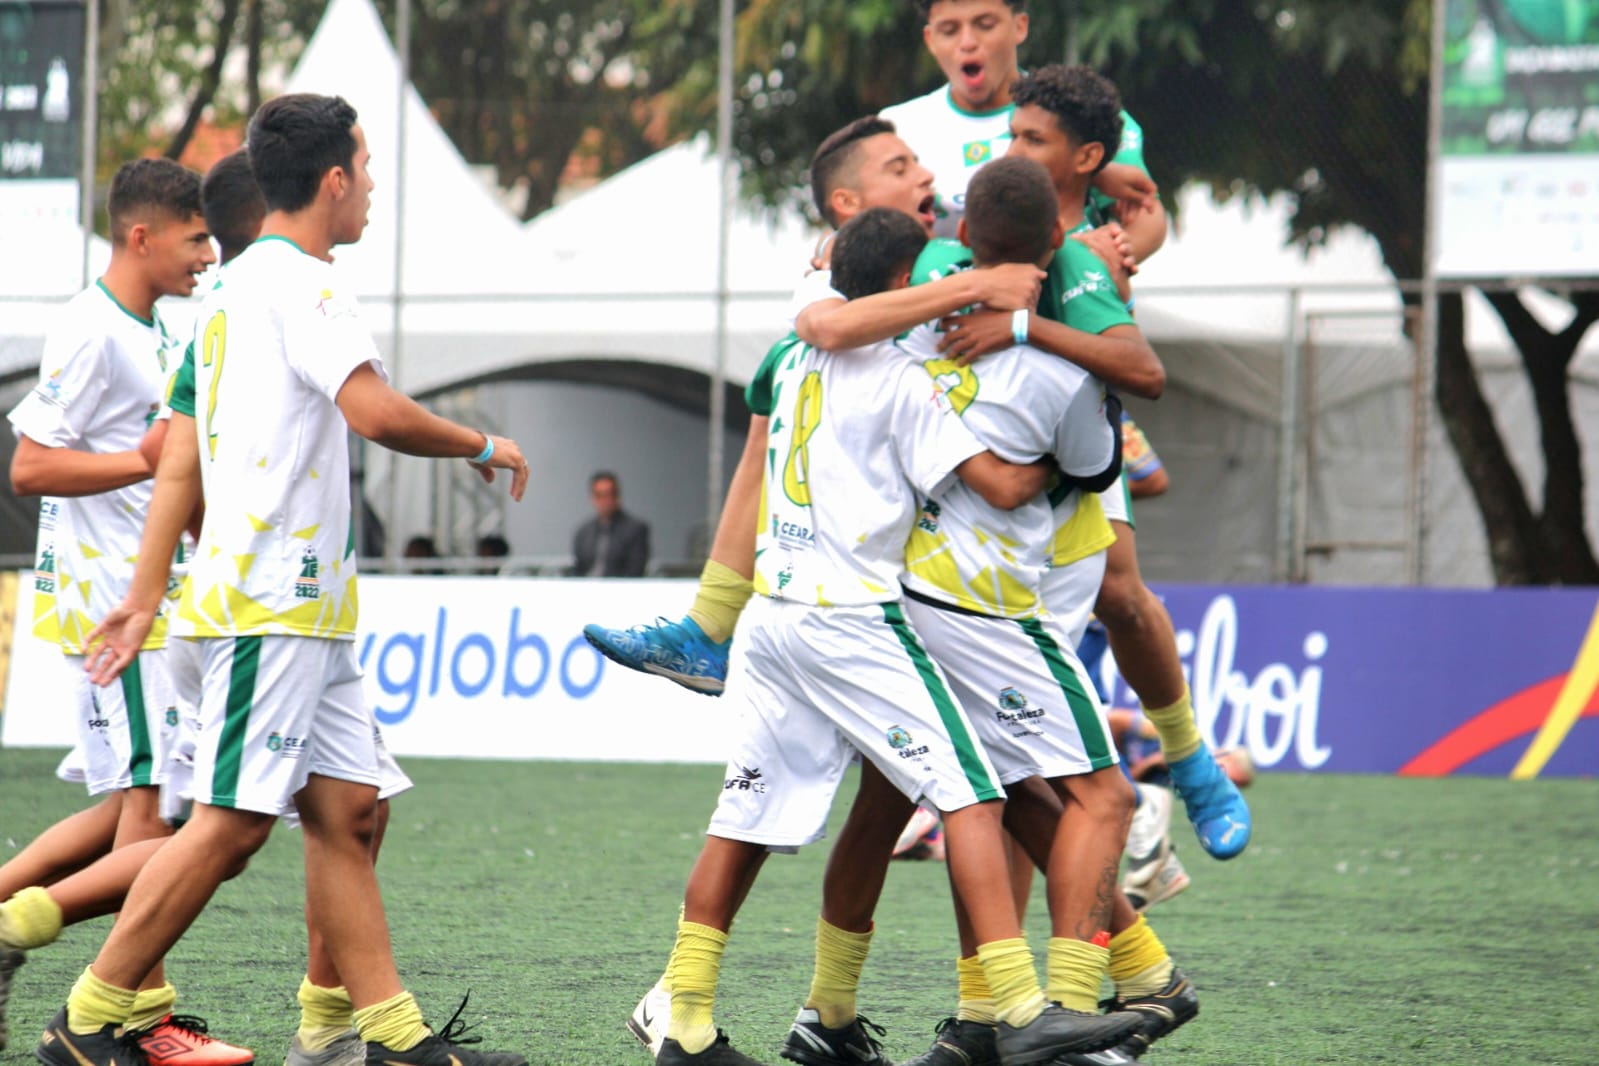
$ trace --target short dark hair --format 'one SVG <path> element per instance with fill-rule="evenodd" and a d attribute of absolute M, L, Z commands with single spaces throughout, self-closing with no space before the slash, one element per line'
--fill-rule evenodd
<path fill-rule="evenodd" d="M 1043 67 L 1022 77 L 1013 89 L 1013 102 L 1016 107 L 1031 105 L 1038 106 L 1051 114 L 1061 129 L 1080 144 L 1101 143 L 1104 149 L 1099 169 L 1111 161 L 1119 148 L 1123 131 L 1122 102 L 1115 84 L 1087 66 L 1065 66 L 1056 64 Z"/>
<path fill-rule="evenodd" d="M 601 470 L 592 474 L 589 480 L 589 485 L 591 490 L 600 480 L 610 480 L 619 495 L 621 490 L 619 479 L 615 473 L 607 470 Z"/>
<path fill-rule="evenodd" d="M 108 213 L 112 238 L 115 244 L 125 243 L 130 228 L 135 224 L 157 220 L 182 222 L 201 213 L 200 178 L 196 173 L 171 160 L 163 158 L 142 158 L 125 164 L 117 170 L 110 185 Z"/>
<path fill-rule="evenodd" d="M 839 222 L 830 205 L 831 194 L 847 180 L 844 175 L 857 158 L 857 146 L 866 139 L 883 134 L 894 134 L 897 130 L 892 122 L 875 115 L 869 115 L 855 120 L 826 137 L 813 154 L 810 166 L 810 179 L 813 201 L 822 219 L 830 225 L 837 226 Z"/>
<path fill-rule="evenodd" d="M 917 0 L 917 8 L 924 22 L 930 18 L 931 7 L 940 0 Z M 1023 13 L 1026 9 L 1026 0 L 1005 0 L 1008 7 L 1015 13 Z"/>
<path fill-rule="evenodd" d="M 1049 250 L 1058 213 L 1058 200 L 1048 173 L 1040 163 L 1019 157 L 1006 156 L 984 165 L 973 177 L 968 187 L 965 205 L 966 239 L 977 262 L 984 265 L 1010 262 L 1037 263 Z"/>
<path fill-rule="evenodd" d="M 247 149 L 241 147 L 215 163 L 206 174 L 201 186 L 201 199 L 208 228 L 221 247 L 222 261 L 228 262 L 257 238 L 266 210 L 266 203 L 252 170 Z"/>
<path fill-rule="evenodd" d="M 352 129 L 358 117 L 354 108 L 341 97 L 303 93 L 282 95 L 261 105 L 249 124 L 247 143 L 250 163 L 268 209 L 295 212 L 312 204 L 323 176 L 335 166 L 352 170 L 356 144 Z"/>
<path fill-rule="evenodd" d="M 927 242 L 926 232 L 918 220 L 896 209 L 877 207 L 863 212 L 849 221 L 838 233 L 831 252 L 832 286 L 842 295 L 852 300 L 887 290 L 897 274 L 910 269 Z"/>

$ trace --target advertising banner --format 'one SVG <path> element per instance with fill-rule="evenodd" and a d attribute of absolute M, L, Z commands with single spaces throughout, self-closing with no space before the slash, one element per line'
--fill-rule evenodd
<path fill-rule="evenodd" d="M 1436 227 L 1436 274 L 1450 278 L 1594 276 L 1599 258 L 1599 0 L 1443 0 L 1445 40 Z"/>
<path fill-rule="evenodd" d="M 80 86 L 84 56 L 85 10 L 80 0 L 0 0 L 0 233 L 17 234 L 21 229 L 42 224 L 74 224 L 78 217 L 82 110 Z"/>
<path fill-rule="evenodd" d="M 1595 590 L 1453 590 L 1160 586 L 1174 621 L 1201 731 L 1215 747 L 1245 745 L 1261 770 L 1486 775 L 1591 775 L 1599 771 L 1599 598 Z M 399 755 L 537 759 L 720 762 L 734 721 L 732 705 L 611 664 L 584 642 L 580 629 L 589 620 L 619 625 L 678 613 L 692 600 L 693 582 L 407 577 L 368 577 L 360 582 L 362 630 L 357 643 L 372 706 L 391 748 Z M 60 694 L 70 683 L 58 656 L 25 632 L 18 636 L 2 723 L 6 745 L 71 745 L 72 733 Z M 1108 657 L 1102 669 L 1116 705 L 1137 706 Z"/>

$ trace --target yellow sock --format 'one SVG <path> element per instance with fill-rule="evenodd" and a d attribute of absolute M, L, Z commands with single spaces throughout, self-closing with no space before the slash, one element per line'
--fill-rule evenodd
<path fill-rule="evenodd" d="M 716 928 L 680 920 L 677 937 L 667 969 L 668 980 L 672 991 L 671 1017 L 667 1036 L 678 1041 L 688 1054 L 697 1054 L 713 1044 L 716 1038 L 713 1013 L 720 963 L 728 941 L 728 934 Z"/>
<path fill-rule="evenodd" d="M 993 995 L 978 957 L 974 955 L 957 959 L 958 997 L 957 1020 L 992 1025 L 998 1024 Z"/>
<path fill-rule="evenodd" d="M 872 932 L 857 933 L 844 930 L 818 918 L 815 967 L 809 994 L 804 1005 L 817 1011 L 822 1025 L 830 1029 L 843 1028 L 855 1019 L 859 981 L 868 953 Z"/>
<path fill-rule="evenodd" d="M 419 1007 L 411 993 L 402 992 L 387 1000 L 353 1012 L 353 1021 L 362 1041 L 377 1043 L 390 1050 L 400 1052 L 410 1050 L 429 1035 Z"/>
<path fill-rule="evenodd" d="M 1029 1024 L 1041 1014 L 1047 1003 L 1038 982 L 1032 954 L 1023 938 L 1013 938 L 978 945 L 977 955 L 991 992 L 997 1020 L 1018 1028 Z"/>
<path fill-rule="evenodd" d="M 1154 709 L 1145 707 L 1143 714 L 1157 729 L 1162 750 L 1168 763 L 1179 761 L 1199 750 L 1203 743 L 1194 718 L 1190 691 L 1185 687 L 1182 697 L 1175 703 L 1167 707 Z"/>
<path fill-rule="evenodd" d="M 1115 983 L 1118 997 L 1124 1000 L 1157 993 L 1169 982 L 1173 967 L 1168 951 L 1141 913 L 1132 926 L 1111 938 L 1108 974 Z"/>
<path fill-rule="evenodd" d="M 77 1035 L 91 1035 L 109 1024 L 124 1025 L 132 1009 L 137 993 L 135 989 L 123 989 L 103 981 L 94 975 L 91 968 L 86 968 L 73 987 L 67 1001 L 68 1028 Z"/>
<path fill-rule="evenodd" d="M 0 906 L 0 947 L 13 948 L 26 951 L 47 945 L 57 939 L 62 927 L 61 909 L 43 887 L 28 887 L 19 891 Z"/>
<path fill-rule="evenodd" d="M 715 560 L 708 560 L 703 569 L 695 599 L 688 613 L 712 641 L 720 642 L 729 638 L 734 630 L 741 612 L 753 593 L 751 580 Z"/>
<path fill-rule="evenodd" d="M 296 996 L 301 1007 L 301 1020 L 297 1035 L 303 1050 L 310 1052 L 325 1050 L 352 1028 L 354 1011 L 353 1004 L 346 988 L 342 986 L 330 988 L 314 985 L 308 976 L 303 979 Z"/>
<path fill-rule="evenodd" d="M 164 1019 L 171 1014 L 177 999 L 177 991 L 171 983 L 165 983 L 161 988 L 137 991 L 133 1004 L 125 1024 L 128 1029 L 148 1029 Z"/>
<path fill-rule="evenodd" d="M 1108 949 L 1088 942 L 1067 938 L 1052 937 L 1049 942 L 1048 955 L 1048 997 L 1068 1009 L 1087 1012 L 1097 1012 L 1100 987 L 1106 974 L 1110 953 Z"/>

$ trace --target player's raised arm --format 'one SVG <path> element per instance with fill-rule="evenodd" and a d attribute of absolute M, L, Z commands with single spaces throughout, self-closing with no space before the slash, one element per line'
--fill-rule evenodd
<path fill-rule="evenodd" d="M 1028 464 L 1014 464 L 1000 458 L 990 451 L 985 451 L 971 457 L 955 469 L 957 476 L 991 505 L 1002 510 L 1011 510 L 1024 505 L 1042 493 L 1053 480 L 1057 472 L 1054 462 L 1044 459 Z"/>
<path fill-rule="evenodd" d="M 493 469 L 512 470 L 511 497 L 520 502 L 529 477 L 528 465 L 515 441 L 465 427 L 432 413 L 385 382 L 369 362 L 353 370 L 338 393 L 336 401 L 352 432 L 396 452 L 418 456 L 463 458 L 479 470 L 486 481 L 493 481 Z"/>
<path fill-rule="evenodd" d="M 136 657 L 159 612 L 180 535 L 202 500 L 197 432 L 192 417 L 174 412 L 162 446 L 151 500 L 130 587 L 122 603 L 96 624 L 85 640 L 86 669 L 95 685 L 108 685 Z"/>
<path fill-rule="evenodd" d="M 1007 264 L 986 272 L 963 271 L 927 284 L 893 290 L 853 300 L 825 299 L 807 306 L 796 319 L 795 332 L 809 345 L 831 351 L 839 351 L 887 340 L 918 325 L 976 304 L 1007 312 L 1035 307 L 1045 272 L 1028 264 Z"/>

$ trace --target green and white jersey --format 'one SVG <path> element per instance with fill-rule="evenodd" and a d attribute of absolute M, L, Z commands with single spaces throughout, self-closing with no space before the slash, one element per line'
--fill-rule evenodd
<path fill-rule="evenodd" d="M 206 507 L 200 543 L 177 613 L 176 632 L 197 638 L 277 634 L 353 641 L 357 619 L 356 574 L 349 486 L 348 427 L 334 399 L 352 372 L 369 362 L 382 373 L 381 358 L 351 296 L 341 294 L 331 266 L 280 237 L 258 240 L 229 265 L 220 285 L 206 297 L 197 323 L 192 393 Z M 173 410 L 182 410 L 182 381 L 174 389 Z"/>
<path fill-rule="evenodd" d="M 881 110 L 880 117 L 893 122 L 899 135 L 934 176 L 935 210 L 935 235 L 954 239 L 959 219 L 963 216 L 966 191 L 972 175 L 986 162 L 1004 155 L 1010 144 L 1011 105 L 984 112 L 969 112 L 957 107 L 946 85 L 927 94 Z"/>
<path fill-rule="evenodd" d="M 125 309 L 98 281 L 68 302 L 46 337 L 38 385 L 8 415 L 17 431 L 43 446 L 103 454 L 136 450 L 156 415 L 180 349 L 155 312 L 146 320 Z M 122 601 L 130 583 L 153 486 L 147 479 L 116 490 L 55 501 L 53 540 L 47 548 L 41 527 L 38 568 L 47 572 L 46 554 L 54 569 L 54 605 L 62 650 L 78 654 L 91 627 Z M 148 649 L 165 646 L 166 622 L 158 618 L 143 646 Z"/>
<path fill-rule="evenodd" d="M 1118 325 L 1132 324 L 1132 318 L 1117 294 L 1101 260 L 1081 242 L 1067 238 L 1051 263 L 1040 295 L 1039 312 L 1050 319 L 1095 335 Z M 1116 538 L 1096 494 L 1086 494 L 1063 486 L 1049 494 L 1056 514 L 1048 566 L 1064 566 L 1107 548 Z M 913 270 L 912 284 L 934 280 L 972 267 L 971 250 L 955 241 L 934 240 L 924 249 Z"/>
<path fill-rule="evenodd" d="M 954 479 L 957 466 L 985 449 L 952 411 L 936 403 L 920 370 L 887 344 L 832 354 L 800 344 L 789 346 L 773 374 L 771 419 L 756 546 L 754 588 L 764 596 L 823 607 L 897 602 L 907 536 L 915 518 L 918 498 L 939 495 Z"/>
<path fill-rule="evenodd" d="M 1115 456 L 1116 435 L 1106 416 L 1104 384 L 1073 363 L 1019 344 L 962 368 L 937 351 L 939 333 L 928 324 L 911 331 L 898 345 L 921 369 L 940 404 L 957 413 L 988 449 L 1009 462 L 1023 464 L 1051 456 L 1066 474 L 1089 476 L 1102 472 Z M 995 508 L 964 483 L 926 499 L 906 547 L 905 587 L 927 597 L 985 615 L 1016 618 L 1033 617 L 1042 611 L 1041 586 L 1059 522 L 1048 494 L 1011 511 Z"/>
<path fill-rule="evenodd" d="M 1123 123 L 1123 129 L 1119 147 L 1111 159 L 1113 163 L 1131 165 L 1148 176 L 1149 172 L 1143 156 L 1143 133 L 1140 125 L 1125 110 L 1120 113 Z M 1102 193 L 1096 188 L 1090 188 L 1087 208 L 1088 219 L 1091 226 L 1098 226 L 1114 220 L 1115 201 Z"/>

